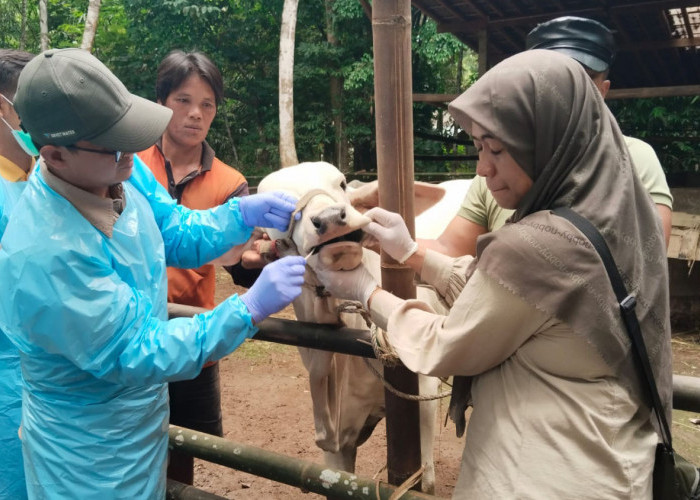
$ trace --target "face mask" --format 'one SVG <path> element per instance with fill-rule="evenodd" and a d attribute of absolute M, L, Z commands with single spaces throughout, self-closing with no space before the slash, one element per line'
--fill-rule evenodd
<path fill-rule="evenodd" d="M 31 139 L 30 135 L 23 131 L 14 129 L 1 115 L 0 118 L 11 131 L 14 139 L 26 154 L 32 157 L 38 156 L 39 152 Z M 7 97 L 0 93 L 0 97 L 6 100 L 10 105 L 14 107 L 13 102 L 8 99 Z"/>

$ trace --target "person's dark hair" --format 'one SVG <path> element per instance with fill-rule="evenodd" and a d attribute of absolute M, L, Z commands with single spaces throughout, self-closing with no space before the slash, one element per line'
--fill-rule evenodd
<path fill-rule="evenodd" d="M 221 73 L 214 63 L 204 54 L 198 51 L 186 52 L 179 50 L 172 50 L 161 62 L 158 69 L 156 85 L 156 99 L 162 103 L 166 101 L 167 97 L 185 81 L 191 74 L 196 74 L 208 82 L 214 92 L 216 104 L 220 104 L 223 98 L 223 81 Z"/>
<path fill-rule="evenodd" d="M 35 55 L 24 51 L 9 49 L 0 49 L 0 92 L 10 99 L 16 90 L 19 74 L 25 66 Z M 5 94 L 11 94 L 9 97 Z"/>

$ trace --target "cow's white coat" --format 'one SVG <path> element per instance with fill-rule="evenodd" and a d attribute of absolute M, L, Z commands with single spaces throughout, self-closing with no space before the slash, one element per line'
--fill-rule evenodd
<path fill-rule="evenodd" d="M 334 468 L 354 472 L 357 449 L 370 435 L 376 425 L 384 416 L 384 389 L 382 384 L 359 357 L 299 347 L 303 362 L 309 373 L 310 392 L 312 397 L 317 445 L 323 450 L 326 464 Z M 301 219 L 294 225 L 291 234 L 269 230 L 271 239 L 291 238 L 296 246 L 295 253 L 306 256 L 315 247 L 354 229 L 364 227 L 369 220 L 352 206 L 343 174 L 329 163 L 313 162 L 285 168 L 271 174 L 261 181 L 257 192 L 281 190 L 302 199 L 307 197 Z M 306 287 L 299 298 L 294 301 L 295 314 L 299 320 L 320 323 L 337 323 L 339 318 L 336 308 L 338 301 L 331 297 L 319 297 L 316 292 L 317 281 L 314 270 L 326 266 L 351 269 L 362 261 L 380 282 L 379 256 L 371 251 L 359 251 L 359 244 L 338 242 L 325 248 L 307 259 Z M 416 209 L 423 212 L 416 218 L 416 237 L 421 238 L 435 238 L 440 235 L 457 211 L 465 195 L 470 180 L 446 181 L 439 186 L 416 184 Z M 437 401 L 421 403 L 421 440 L 422 460 L 426 467 L 422 483 L 423 491 L 434 491 L 433 439 Z M 377 204 L 376 182 L 353 192 L 353 201 L 362 211 Z M 419 377 L 421 394 L 437 394 L 439 380 L 428 377 Z M 367 328 L 359 315 L 343 313 L 339 317 L 350 328 Z M 434 292 L 429 287 L 418 287 L 418 297 L 441 309 Z M 381 364 L 376 360 L 372 360 L 373 365 L 381 371 Z M 419 200 L 426 201 L 429 208 Z M 313 191 L 317 194 L 306 196 Z"/>

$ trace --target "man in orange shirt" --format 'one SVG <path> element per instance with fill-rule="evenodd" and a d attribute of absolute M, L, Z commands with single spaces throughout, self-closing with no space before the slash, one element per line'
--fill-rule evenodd
<path fill-rule="evenodd" d="M 220 71 L 204 53 L 175 50 L 169 53 L 159 65 L 156 87 L 157 102 L 173 110 L 173 116 L 160 141 L 148 149 L 139 153 L 139 157 L 150 167 L 156 178 L 180 204 L 193 209 L 208 209 L 219 205 L 234 197 L 249 195 L 247 181 L 241 173 L 217 159 L 214 151 L 205 140 L 219 104 L 223 97 L 223 81 Z M 221 412 L 218 362 L 205 365 L 199 376 L 193 380 L 170 383 L 170 423 L 223 437 Z M 211 308 L 214 308 L 215 268 L 212 263 L 196 269 L 184 269 L 168 268 L 168 302 Z M 186 484 L 193 484 L 193 457 L 173 449 L 170 453 L 168 477 Z M 222 259 L 217 259 L 217 263 L 233 263 L 239 261 L 242 250 L 241 246 L 233 249 Z M 237 283 L 247 286 L 251 283 Z M 233 274 L 232 268 L 226 268 Z"/>
<path fill-rule="evenodd" d="M 18 78 L 21 71 L 34 55 L 23 51 L 8 49 L 0 49 L 0 122 L 0 171 L 0 178 L 10 182 L 25 181 L 32 166 L 34 158 L 20 146 L 14 136 L 20 129 L 19 118 L 14 108 L 13 101 Z"/>

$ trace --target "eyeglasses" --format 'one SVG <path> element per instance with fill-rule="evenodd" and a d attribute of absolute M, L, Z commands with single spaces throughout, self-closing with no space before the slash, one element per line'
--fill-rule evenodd
<path fill-rule="evenodd" d="M 120 151 L 101 150 L 95 149 L 82 147 L 74 145 L 70 145 L 65 148 L 95 153 L 107 155 L 114 155 L 115 161 L 118 163 L 124 152 Z"/>

